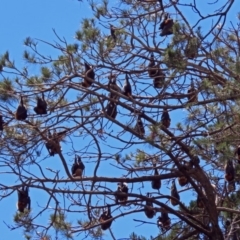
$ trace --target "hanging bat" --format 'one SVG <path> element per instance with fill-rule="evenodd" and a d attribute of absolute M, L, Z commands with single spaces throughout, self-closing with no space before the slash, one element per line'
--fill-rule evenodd
<path fill-rule="evenodd" d="M 85 75 L 83 83 L 82 81 L 82 86 L 88 88 L 92 85 L 92 81 L 96 80 L 95 79 L 95 73 L 93 69 L 93 66 L 90 65 L 86 62 L 84 63 L 85 67 Z M 88 79 L 90 78 L 91 80 Z"/>
<path fill-rule="evenodd" d="M 158 72 L 158 68 L 156 64 L 155 63 L 154 55 L 155 54 L 151 53 L 150 59 L 148 67 L 148 73 L 150 78 L 155 78 L 153 77 L 157 76 Z"/>
<path fill-rule="evenodd" d="M 116 192 L 115 193 L 115 197 L 116 203 L 117 205 L 120 201 L 120 204 L 125 205 L 127 200 L 128 200 L 128 194 L 127 196 L 128 191 L 128 187 L 127 183 L 123 182 L 125 183 L 118 183 L 118 187 Z"/>
<path fill-rule="evenodd" d="M 3 124 L 6 122 L 3 121 L 3 117 L 1 113 L 0 115 L 0 131 L 3 131 Z"/>
<path fill-rule="evenodd" d="M 160 227 L 162 230 L 162 231 L 167 230 L 169 229 L 171 224 L 171 220 L 168 216 L 168 213 L 164 212 L 161 212 L 161 216 L 159 217 L 158 218 L 157 224 L 159 228 Z"/>
<path fill-rule="evenodd" d="M 106 110 L 107 108 L 106 114 L 110 117 L 114 119 L 116 118 L 117 114 L 117 104 L 111 101 L 110 100 L 107 104 Z"/>
<path fill-rule="evenodd" d="M 164 19 L 160 25 L 159 29 L 162 30 L 160 36 L 165 36 L 173 34 L 173 23 L 174 25 L 173 18 L 172 20 L 169 16 L 169 14 L 166 14 L 164 18 Z"/>
<path fill-rule="evenodd" d="M 146 204 L 144 208 L 144 212 L 146 216 L 150 219 L 152 219 L 154 216 L 155 215 L 155 211 L 153 207 L 153 204 L 151 200 L 146 200 Z M 147 197 L 149 198 L 152 196 L 148 193 L 147 192 Z"/>
<path fill-rule="evenodd" d="M 85 168 L 85 166 L 81 160 L 81 157 L 77 155 L 75 157 L 75 162 L 73 163 L 71 171 L 72 171 L 72 176 L 75 177 L 80 177 L 81 179 L 83 171 Z"/>
<path fill-rule="evenodd" d="M 145 131 L 143 123 L 139 114 L 137 121 L 136 126 L 135 124 L 134 130 L 142 137 L 144 137 Z"/>
<path fill-rule="evenodd" d="M 125 78 L 125 82 L 123 88 L 123 94 L 128 97 L 132 97 L 132 89 L 130 84 L 129 81 L 128 75 L 126 74 Z"/>
<path fill-rule="evenodd" d="M 198 97 L 196 89 L 194 88 L 194 84 L 195 83 L 191 82 L 191 86 L 189 88 L 187 93 L 189 94 L 188 97 L 188 103 L 197 102 L 198 102 Z"/>
<path fill-rule="evenodd" d="M 166 76 L 160 68 L 161 67 L 158 67 L 158 71 L 156 75 L 158 75 L 154 77 L 153 84 L 155 88 L 162 88 L 164 86 L 165 78 Z"/>
<path fill-rule="evenodd" d="M 190 159 L 190 161 L 184 161 L 183 159 L 183 163 L 182 166 L 185 171 L 187 171 L 191 169 L 192 169 L 193 165 L 193 163 Z M 186 176 L 183 175 L 183 176 L 178 177 L 178 181 L 179 185 L 183 187 L 184 186 L 187 184 L 188 184 L 188 180 Z M 196 157 L 193 157 L 197 159 L 194 161 L 198 162 L 199 159 L 196 155 Z"/>
<path fill-rule="evenodd" d="M 112 220 L 107 222 L 104 222 L 112 218 L 110 206 L 108 204 L 107 209 L 107 211 L 104 211 L 101 215 L 99 219 L 99 221 L 101 224 L 101 229 L 104 230 L 108 230 L 106 229 L 110 228 L 111 224 L 112 224 Z"/>
<path fill-rule="evenodd" d="M 15 114 L 15 118 L 18 120 L 24 120 L 26 119 L 28 115 L 27 114 L 27 110 L 23 103 L 23 99 L 21 95 L 21 99 L 18 107 Z"/>
<path fill-rule="evenodd" d="M 108 77 L 109 80 L 108 87 L 110 90 L 113 90 L 117 92 L 121 93 L 121 88 L 117 85 L 116 80 L 116 75 L 111 73 Z M 118 100 L 119 99 L 119 95 L 115 93 L 111 92 L 110 93 L 109 97 L 112 99 Z"/>
<path fill-rule="evenodd" d="M 161 118 L 161 121 L 162 125 L 166 127 L 167 128 L 171 127 L 170 126 L 171 120 L 167 109 L 165 108 L 163 111 Z"/>
<path fill-rule="evenodd" d="M 58 133 L 54 132 L 53 136 L 50 131 L 49 129 L 48 134 L 48 142 L 45 143 L 45 145 L 48 151 L 50 156 L 54 156 L 54 155 L 59 153 L 61 151 L 61 147 L 59 143 L 60 139 L 59 138 L 62 134 L 63 133 Z"/>
<path fill-rule="evenodd" d="M 34 112 L 35 110 L 36 114 L 40 115 L 43 114 L 47 114 L 47 104 L 44 98 L 44 93 L 42 93 L 42 98 L 39 98 L 38 96 L 37 101 L 37 105 L 38 106 L 34 107 Z"/>
<path fill-rule="evenodd" d="M 116 28 L 112 25 L 110 23 L 110 30 L 111 36 L 115 43 L 117 40 L 117 36 L 116 38 L 115 30 Z"/>
<path fill-rule="evenodd" d="M 28 207 L 28 210 L 30 210 L 31 204 L 31 200 L 29 196 L 29 193 L 27 185 L 24 189 L 24 185 L 20 191 L 18 188 L 17 192 L 18 190 L 18 202 L 17 204 L 19 212 L 24 212 L 24 209 Z"/>
<path fill-rule="evenodd" d="M 152 186 L 152 188 L 156 190 L 159 190 L 161 187 L 161 180 L 159 179 L 157 180 L 152 180 L 152 184 L 151 182 Z M 154 171 L 154 176 L 159 176 L 159 173 L 157 168 L 156 167 L 156 163 L 154 163 L 153 166 L 155 168 Z"/>
<path fill-rule="evenodd" d="M 228 160 L 227 164 L 225 166 L 225 180 L 229 182 L 233 181 L 235 177 L 235 171 L 232 160 Z"/>
<path fill-rule="evenodd" d="M 186 186 L 184 185 L 188 184 L 188 180 L 185 176 L 181 176 L 179 177 L 178 178 L 178 182 L 181 187 Z"/>
<path fill-rule="evenodd" d="M 175 180 L 172 181 L 171 192 L 171 197 L 174 197 L 170 199 L 172 200 L 170 200 L 172 205 L 175 206 L 179 204 L 180 199 L 180 195 L 179 195 L 175 184 Z M 176 199 L 173 199 L 174 198 Z"/>

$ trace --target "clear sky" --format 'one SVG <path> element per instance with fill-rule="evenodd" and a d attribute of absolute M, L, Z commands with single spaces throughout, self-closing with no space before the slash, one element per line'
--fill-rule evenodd
<path fill-rule="evenodd" d="M 10 53 L 10 57 L 14 59 L 18 66 L 24 66 L 24 61 L 22 55 L 25 48 L 23 44 L 24 39 L 29 36 L 33 38 L 41 39 L 50 42 L 58 41 L 52 30 L 55 29 L 59 36 L 65 38 L 70 43 L 75 41 L 74 36 L 80 25 L 80 22 L 82 18 L 91 16 L 90 8 L 87 4 L 74 0 L 0 0 L 0 27 L 1 31 L 0 44 L 0 55 L 4 53 L 7 49 Z M 22 230 L 18 230 L 10 231 L 3 222 L 4 221 L 10 225 L 14 225 L 13 216 L 15 214 L 16 210 L 15 204 L 17 200 L 17 195 L 16 192 L 7 199 L 0 201 L 0 222 L 1 240 L 14 239 L 23 239 Z M 128 237 L 131 232 L 137 232 L 148 237 L 151 235 L 156 236 L 159 230 L 157 229 L 156 225 L 150 225 L 140 226 L 136 221 L 135 223 L 130 220 L 134 219 L 138 219 L 145 214 L 141 213 L 141 214 L 128 217 L 124 217 L 115 221 L 112 226 L 113 231 L 118 239 Z M 31 190 L 33 206 L 37 204 L 42 197 L 37 191 Z M 237 6 L 235 3 L 235 8 L 232 9 L 229 20 L 235 21 L 236 17 Z M 108 234 L 103 238 L 107 240 L 112 238 Z M 192 12 L 188 11 L 188 17 L 194 16 Z M 55 53 L 53 52 L 46 52 L 47 56 Z M 156 222 L 156 218 L 148 222 Z M 209 6 L 204 11 L 210 11 Z M 227 26 L 230 26 L 229 22 L 227 22 Z M 4 180 L 0 176 L 0 181 Z M 220 3 L 226 2 L 222 0 Z M 202 27 L 210 27 L 206 25 Z M 82 239 L 78 237 L 77 239 Z"/>
<path fill-rule="evenodd" d="M 14 59 L 19 67 L 24 65 L 23 52 L 26 48 L 23 44 L 25 38 L 29 36 L 35 38 L 41 39 L 52 42 L 57 40 L 52 29 L 55 29 L 59 36 L 64 37 L 69 41 L 74 41 L 74 36 L 80 25 L 80 20 L 89 12 L 83 9 L 83 4 L 74 0 L 60 0 L 62 1 L 55 0 L 25 0 L 21 1 L 15 0 L 0 0 L 1 7 L 0 10 L 0 27 L 1 31 L 0 46 L 0 54 L 3 54 L 7 49 L 10 53 L 10 56 Z M 4 221 L 10 225 L 14 225 L 13 219 L 16 209 L 17 193 L 15 192 L 10 196 L 8 200 L 5 199 L 0 202 L 0 207 L 1 211 L 0 218 L 1 240 L 13 239 L 24 239 L 21 229 L 12 231 L 11 232 L 3 222 Z M 33 207 L 38 204 L 45 203 L 44 196 L 40 195 L 38 191 L 30 190 L 30 194 L 32 198 L 32 203 Z M 51 52 L 45 52 L 46 54 L 51 55 Z M 5 178 L 3 182 L 7 182 Z"/>

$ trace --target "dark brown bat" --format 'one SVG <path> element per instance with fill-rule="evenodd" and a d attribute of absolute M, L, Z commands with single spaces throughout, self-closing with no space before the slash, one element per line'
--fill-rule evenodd
<path fill-rule="evenodd" d="M 173 18 L 172 20 L 169 16 L 169 14 L 166 14 L 164 18 L 164 19 L 160 25 L 159 29 L 162 30 L 160 36 L 165 36 L 173 34 L 173 23 L 174 25 Z"/>
<path fill-rule="evenodd" d="M 225 180 L 229 182 L 233 181 L 235 177 L 235 171 L 232 160 L 228 160 L 228 161 L 225 166 Z"/>
<path fill-rule="evenodd" d="M 24 189 L 24 185 L 20 191 L 18 188 L 17 192 L 18 190 L 18 208 L 19 212 L 24 212 L 24 209 L 28 207 L 28 210 L 30 210 L 31 204 L 31 200 L 29 196 L 29 193 L 27 185 Z"/>
<path fill-rule="evenodd" d="M 112 218 L 110 206 L 108 204 L 107 209 L 107 210 L 102 213 L 99 219 L 99 221 L 101 224 L 101 229 L 104 230 L 108 230 L 106 229 L 110 228 L 111 224 L 112 224 L 112 220 L 107 222 L 106 221 Z"/>
<path fill-rule="evenodd" d="M 134 129 L 139 135 L 143 137 L 145 133 L 145 131 L 143 123 L 140 116 L 138 116 L 137 122 L 134 128 Z"/>
<path fill-rule="evenodd" d="M 18 107 L 15 114 L 15 118 L 18 120 L 24 120 L 26 119 L 28 115 L 27 114 L 27 110 L 23 103 L 23 99 L 21 95 L 21 99 Z"/>
<path fill-rule="evenodd" d="M 86 62 L 84 63 L 85 67 L 85 75 L 84 79 L 82 83 L 82 86 L 88 88 L 92 85 L 92 82 L 93 81 L 95 80 L 95 73 L 93 69 L 93 66 L 90 65 Z M 90 78 L 92 80 L 91 82 L 88 78 Z"/>
<path fill-rule="evenodd" d="M 174 199 L 170 198 L 172 199 L 170 200 L 172 205 L 175 206 L 179 204 L 180 199 L 180 195 L 179 195 L 175 184 L 175 180 L 172 181 L 171 192 L 171 197 L 176 198 Z"/>
<path fill-rule="evenodd" d="M 187 93 L 189 94 L 188 97 L 188 103 L 197 102 L 198 102 L 198 95 L 196 90 L 194 86 L 194 84 L 192 81 L 191 84 L 189 88 Z"/>
<path fill-rule="evenodd" d="M 162 231 L 164 230 L 168 230 L 170 228 L 171 224 L 171 220 L 168 216 L 168 213 L 162 212 L 161 211 L 161 216 L 159 217 L 158 218 L 157 224 L 159 228 L 160 227 L 162 230 Z"/>
<path fill-rule="evenodd" d="M 115 32 L 115 27 L 114 26 L 110 24 L 110 30 L 111 36 L 115 43 L 117 40 L 117 38 Z"/>
<path fill-rule="evenodd" d="M 154 55 L 152 52 L 151 55 L 148 67 L 148 73 L 150 78 L 155 78 L 153 77 L 157 76 L 158 71 L 158 67 L 155 63 Z"/>
<path fill-rule="evenodd" d="M 164 86 L 165 78 L 166 76 L 160 68 L 160 66 L 158 70 L 158 71 L 155 77 L 154 78 L 153 83 L 155 88 L 162 88 Z"/>
<path fill-rule="evenodd" d="M 187 184 L 188 184 L 188 179 L 184 176 L 180 176 L 182 177 L 178 177 L 178 179 L 179 185 L 183 187 L 184 186 Z"/>
<path fill-rule="evenodd" d="M 37 100 L 37 105 L 38 106 L 34 107 L 34 112 L 35 110 L 36 114 L 40 115 L 45 114 L 47 114 L 47 104 L 44 98 L 44 93 L 42 93 L 42 98 L 38 97 Z"/>
<path fill-rule="evenodd" d="M 46 147 L 48 151 L 50 156 L 54 156 L 54 155 L 59 153 L 61 151 L 61 147 L 59 143 L 61 138 L 62 138 L 63 133 L 62 132 L 58 133 L 54 132 L 53 135 L 51 133 L 49 129 L 48 134 L 48 140 L 45 144 Z"/>
<path fill-rule="evenodd" d="M 123 182 L 119 183 L 118 182 L 118 187 L 116 193 L 115 191 L 115 196 L 116 204 L 121 203 L 119 204 L 125 205 L 127 200 L 128 200 L 128 194 L 127 196 L 128 191 L 128 187 L 127 183 L 121 183 Z"/>
<path fill-rule="evenodd" d="M 154 217 L 155 213 L 155 211 L 153 207 L 153 204 L 151 200 L 147 200 L 146 203 L 145 207 L 144 208 L 144 212 L 146 216 L 150 219 Z M 147 192 L 147 197 L 149 198 L 152 196 L 148 193 Z"/>
<path fill-rule="evenodd" d="M 75 161 L 72 166 L 71 170 L 72 172 L 72 176 L 75 177 L 82 177 L 83 170 L 85 169 L 85 166 L 82 161 L 80 156 L 76 155 L 75 157 Z"/>
<path fill-rule="evenodd" d="M 117 104 L 111 101 L 109 101 L 106 108 L 107 109 L 106 114 L 110 117 L 114 119 L 116 118 L 117 114 Z"/>
<path fill-rule="evenodd" d="M 121 93 L 121 88 L 117 85 L 116 80 L 116 75 L 111 73 L 108 77 L 109 80 L 108 87 L 110 90 L 113 90 L 117 92 Z M 112 99 L 117 100 L 119 99 L 119 95 L 115 93 L 111 92 L 110 93 L 109 97 Z"/>
<path fill-rule="evenodd" d="M 0 115 L 0 131 L 3 131 L 3 124 L 6 122 L 3 121 L 3 117 L 1 113 Z"/>
<path fill-rule="evenodd" d="M 152 180 L 152 188 L 156 190 L 159 190 L 161 187 L 161 180 L 159 179 L 157 180 Z M 159 176 L 159 173 L 157 168 L 156 167 L 156 163 L 154 163 L 153 166 L 155 168 L 154 171 L 154 176 Z"/>
<path fill-rule="evenodd" d="M 129 80 L 127 73 L 125 77 L 125 82 L 123 88 L 123 94 L 128 97 L 132 97 L 132 90 Z"/>
<path fill-rule="evenodd" d="M 171 127 L 170 126 L 171 120 L 167 109 L 165 108 L 163 111 L 161 118 L 162 125 L 166 127 L 167 128 Z"/>

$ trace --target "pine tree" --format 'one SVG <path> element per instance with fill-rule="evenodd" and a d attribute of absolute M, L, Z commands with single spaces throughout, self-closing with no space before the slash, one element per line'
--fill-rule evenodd
<path fill-rule="evenodd" d="M 78 235 L 91 239 L 118 239 L 122 237 L 139 240 L 195 239 L 236 240 L 239 234 L 239 180 L 240 146 L 238 133 L 240 116 L 239 112 L 240 94 L 240 36 L 240 17 L 226 26 L 218 24 L 236 4 L 232 0 L 220 7 L 216 3 L 216 9 L 206 16 L 192 3 L 183 4 L 179 1 L 125 0 L 109 2 L 81 1 L 81 5 L 91 7 L 92 16 L 82 20 L 80 29 L 76 31 L 75 40 L 66 40 L 53 31 L 59 42 L 52 43 L 27 37 L 24 43 L 27 49 L 23 54 L 26 66 L 21 69 L 11 56 L 11 49 L 2 54 L 0 60 L 1 156 L 0 160 L 2 181 L 0 187 L 1 201 L 8 198 L 13 192 L 18 198 L 18 211 L 14 217 L 15 225 L 12 229 L 23 227 L 26 239 L 39 239 L 46 240 L 61 235 L 65 239 L 78 239 Z M 121 219 L 132 219 L 133 227 L 136 223 L 155 230 L 142 233 L 134 228 L 129 233 Z M 38 46 L 46 44 L 58 52 L 57 58 L 40 51 Z M 42 223 L 41 215 L 50 221 Z M 190 6 L 192 14 L 184 14 Z M 113 229 L 121 229 L 121 237 Z M 35 70 L 34 75 L 28 69 L 33 66 Z M 209 19 L 215 23 L 209 27 Z M 11 177 L 11 182 L 3 180 Z"/>

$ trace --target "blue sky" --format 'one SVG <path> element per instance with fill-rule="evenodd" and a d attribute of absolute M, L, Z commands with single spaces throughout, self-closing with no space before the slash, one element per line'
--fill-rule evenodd
<path fill-rule="evenodd" d="M 74 42 L 74 36 L 79 27 L 82 18 L 91 16 L 89 6 L 76 0 L 17 0 L 0 0 L 1 5 L 0 14 L 0 27 L 1 31 L 0 46 L 0 55 L 4 53 L 7 49 L 10 53 L 10 55 L 20 67 L 24 65 L 24 61 L 22 55 L 25 48 L 23 44 L 24 39 L 29 36 L 33 38 L 38 38 L 50 42 L 58 41 L 52 30 L 55 29 L 59 36 L 65 38 L 70 43 Z M 156 236 L 159 231 L 155 225 L 147 225 L 147 224 L 140 226 L 137 222 L 133 222 L 132 219 L 139 219 L 145 214 L 142 213 L 124 217 L 113 222 L 112 229 L 116 236 L 117 239 L 121 238 L 128 237 L 130 233 L 134 231 L 146 236 Z M 22 230 L 10 231 L 3 222 L 3 219 L 8 225 L 13 225 L 13 216 L 16 210 L 15 205 L 17 198 L 16 192 L 10 196 L 8 200 L 5 199 L 0 202 L 0 207 L 1 211 L 0 218 L 1 240 L 12 239 L 23 239 Z M 40 198 L 43 203 L 46 197 L 39 194 L 38 190 L 31 190 L 33 206 L 37 206 Z M 48 55 L 54 54 L 56 53 L 41 45 L 40 49 Z M 231 12 L 229 20 L 231 19 L 235 22 L 236 16 L 236 8 L 233 8 Z M 191 11 L 187 11 L 188 17 L 194 19 Z M 201 7 L 206 11 L 212 10 L 204 5 Z M 112 239 L 107 232 L 104 239 Z M 52 161 L 58 161 L 55 157 L 49 160 Z M 155 223 L 156 221 L 156 216 L 154 219 L 149 221 Z M 90 174 L 90 170 L 86 170 L 86 175 Z M 3 180 L 0 175 L 0 180 L 6 182 L 8 179 Z M 42 217 L 43 221 L 47 221 L 46 217 Z M 188 196 L 185 194 L 181 194 L 181 197 Z M 66 145 L 62 148 L 67 151 Z M 227 26 L 231 25 L 227 21 Z M 220 1 L 221 4 L 226 1 Z M 206 24 L 202 27 L 208 27 Z M 70 216 L 69 218 L 70 222 L 72 220 Z M 49 162 L 45 164 L 48 166 Z M 112 174 L 108 172 L 109 176 Z M 12 183 L 11 179 L 8 181 Z M 32 70 L 34 74 L 34 68 Z M 150 183 L 145 185 L 150 185 Z M 124 226 L 123 228 L 119 226 Z"/>
<path fill-rule="evenodd" d="M 26 48 L 23 44 L 25 38 L 29 36 L 45 40 L 51 42 L 56 41 L 56 38 L 52 30 L 53 28 L 58 32 L 61 37 L 64 37 L 70 41 L 73 41 L 75 31 L 79 28 L 81 19 L 87 11 L 82 8 L 83 4 L 81 4 L 77 1 L 71 0 L 63 0 L 59 1 L 55 0 L 51 1 L 45 0 L 38 1 L 25 0 L 21 1 L 15 0 L 1 0 L 0 17 L 1 40 L 0 41 L 0 54 L 3 54 L 7 49 L 10 53 L 10 57 L 14 59 L 19 67 L 24 66 L 23 52 Z M 4 220 L 8 225 L 13 225 L 13 216 L 17 210 L 15 206 L 17 199 L 17 193 L 15 192 L 6 200 L 4 199 L 0 204 L 1 213 L 0 220 L 1 238 L 2 240 L 11 239 L 24 239 L 21 229 L 10 231 L 3 222 Z M 39 195 L 39 192 L 30 189 L 30 193 L 32 197 L 32 205 L 35 206 L 38 204 L 45 203 L 44 195 Z M 46 53 L 50 55 L 51 51 Z M 3 178 L 5 182 L 7 179 Z"/>

